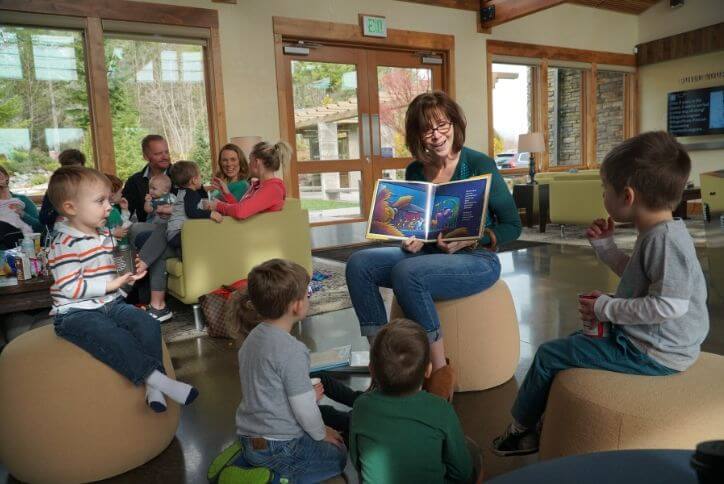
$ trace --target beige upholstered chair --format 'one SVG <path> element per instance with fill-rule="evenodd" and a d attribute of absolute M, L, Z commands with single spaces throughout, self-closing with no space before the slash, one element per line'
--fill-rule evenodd
<path fill-rule="evenodd" d="M 478 391 L 498 386 L 511 378 L 517 368 L 520 352 L 519 330 L 516 312 L 511 294 L 506 283 L 501 280 L 485 291 L 468 297 L 453 300 L 439 301 L 435 303 L 440 319 L 446 354 L 456 371 L 457 386 L 455 391 Z M 391 319 L 405 316 L 395 299 L 392 304 Z"/>
<path fill-rule="evenodd" d="M 52 325 L 32 330 L 13 340 L 0 355 L 0 460 L 12 475 L 24 482 L 41 483 L 69 483 L 95 481 L 122 473 L 144 464 L 166 449 L 174 437 L 181 414 L 178 405 L 169 400 L 167 412 L 157 414 L 145 404 L 145 387 L 134 387 L 128 380 L 81 349 L 55 335 Z M 173 378 L 174 371 L 164 345 L 164 364 L 167 374 Z"/>
<path fill-rule="evenodd" d="M 622 374 L 599 370 L 575 369 L 563 371 L 556 376 L 550 392 L 545 414 L 540 449 L 540 459 L 550 459 L 569 455 L 620 449 L 694 449 L 698 442 L 724 438 L 724 357 L 703 352 L 697 362 L 687 371 L 669 376 L 654 377 Z"/>

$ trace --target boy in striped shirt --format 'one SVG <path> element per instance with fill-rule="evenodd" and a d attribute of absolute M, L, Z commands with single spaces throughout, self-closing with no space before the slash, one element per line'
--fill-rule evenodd
<path fill-rule="evenodd" d="M 112 257 L 113 245 L 111 235 L 104 226 L 112 208 L 110 203 L 111 185 L 107 177 L 98 171 L 80 166 L 69 166 L 58 169 L 51 177 L 47 192 L 50 202 L 67 221 L 56 223 L 56 234 L 50 246 L 49 264 L 54 280 L 51 290 L 53 306 L 50 314 L 55 316 L 54 325 L 56 334 L 80 347 L 127 378 L 135 385 L 145 384 L 147 404 L 156 412 L 166 411 L 165 395 L 181 404 L 190 404 L 199 393 L 190 385 L 171 379 L 164 374 L 160 328 L 158 323 L 145 312 L 124 302 L 119 289 L 144 277 L 146 272 L 118 274 Z"/>

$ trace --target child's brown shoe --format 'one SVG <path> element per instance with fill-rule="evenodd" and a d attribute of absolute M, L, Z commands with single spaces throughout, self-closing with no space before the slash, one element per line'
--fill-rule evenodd
<path fill-rule="evenodd" d="M 453 397 L 455 385 L 455 370 L 450 364 L 448 359 L 448 365 L 440 368 L 432 373 L 430 377 L 423 382 L 423 389 L 430 393 L 441 397 L 451 402 Z"/>

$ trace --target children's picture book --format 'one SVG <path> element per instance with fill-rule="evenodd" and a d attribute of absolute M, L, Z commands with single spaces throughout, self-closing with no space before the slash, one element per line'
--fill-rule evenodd
<path fill-rule="evenodd" d="M 485 226 L 488 201 L 492 175 L 481 176 L 440 184 L 412 181 L 378 180 L 368 222 L 367 239 L 386 240 L 404 239 L 412 237 L 425 242 L 434 242 L 440 233 L 445 241 L 475 240 L 482 237 Z"/>
<path fill-rule="evenodd" d="M 337 347 L 326 351 L 310 353 L 310 373 L 349 366 L 351 361 L 351 345 L 347 345 L 345 346 Z"/>

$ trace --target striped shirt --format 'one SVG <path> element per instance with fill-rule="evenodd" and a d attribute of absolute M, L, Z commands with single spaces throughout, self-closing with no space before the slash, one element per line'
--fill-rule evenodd
<path fill-rule="evenodd" d="M 86 234 L 60 221 L 56 226 L 56 233 L 50 246 L 48 262 L 54 281 L 50 289 L 53 302 L 51 315 L 65 312 L 71 309 L 95 309 L 112 301 L 121 294 L 118 290 L 106 295 L 106 284 L 117 277 L 116 268 L 113 258 L 113 242 L 108 229 L 104 228 L 95 236 Z"/>

